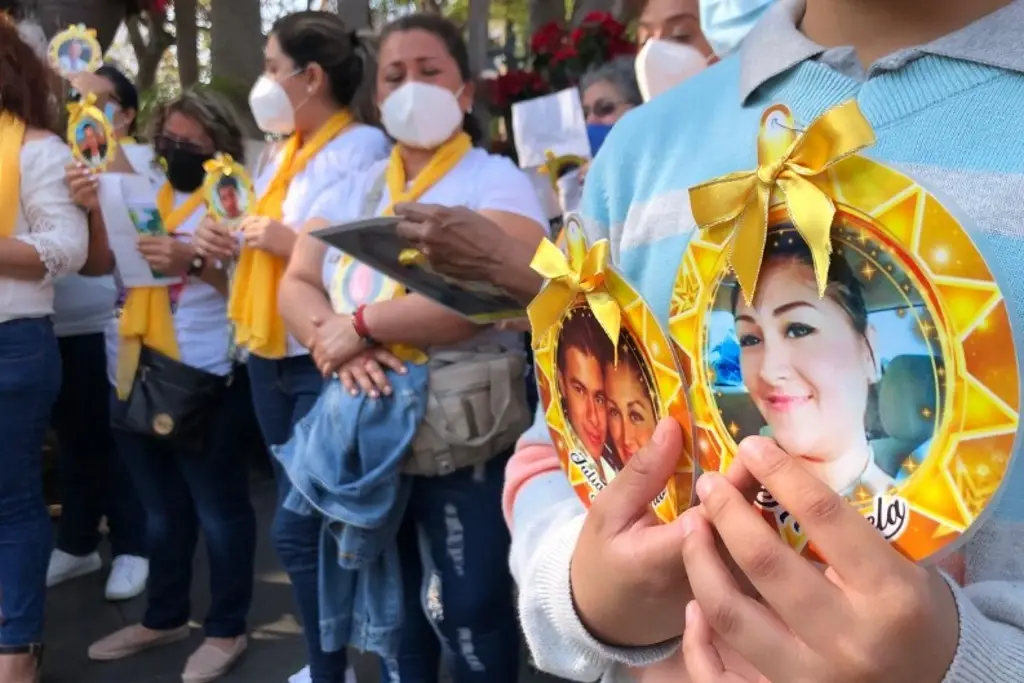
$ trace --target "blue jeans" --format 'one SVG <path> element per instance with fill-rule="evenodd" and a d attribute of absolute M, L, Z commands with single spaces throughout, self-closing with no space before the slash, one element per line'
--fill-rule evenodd
<path fill-rule="evenodd" d="M 509 452 L 480 467 L 463 469 L 445 477 L 415 478 L 412 495 L 398 539 L 402 559 L 405 614 L 398 660 L 382 663 L 382 683 L 437 683 L 439 667 L 442 657 L 454 683 L 517 683 L 520 658 L 519 628 L 513 600 L 513 584 L 508 565 L 510 537 L 501 509 L 501 495 Z"/>
<path fill-rule="evenodd" d="M 53 425 L 59 442 L 58 469 L 61 502 L 63 510 L 58 527 L 57 548 L 72 555 L 83 556 L 95 552 L 100 540 L 99 525 L 101 517 L 106 516 L 110 532 L 108 536 L 114 556 L 123 555 L 146 556 L 145 516 L 130 476 L 116 450 L 110 426 L 109 407 L 110 387 L 106 371 L 107 362 L 104 334 L 99 333 L 58 338 L 63 370 L 61 390 L 53 411 Z"/>
<path fill-rule="evenodd" d="M 519 635 L 508 565 L 510 538 L 501 511 L 501 492 L 508 455 L 492 459 L 485 467 L 464 469 L 444 477 L 418 477 L 413 481 L 410 501 L 398 537 L 403 576 L 405 611 L 398 658 L 383 664 L 382 683 L 436 683 L 443 654 L 455 683 L 516 683 L 519 665 Z M 318 560 L 321 521 L 279 508 L 271 530 L 278 553 L 291 579 L 303 622 L 313 683 L 343 683 L 347 661 L 345 649 L 329 654 L 321 650 L 319 637 Z"/>
<path fill-rule="evenodd" d="M 42 484 L 42 449 L 53 406 L 60 389 L 61 361 L 51 322 L 48 318 L 14 320 L 0 324 L 0 616 L 0 646 L 19 646 L 40 642 L 43 631 L 46 571 L 52 546 L 52 528 L 44 502 Z"/>
<path fill-rule="evenodd" d="M 253 408 L 267 448 L 285 444 L 291 436 L 295 424 L 310 411 L 320 394 L 324 380 L 309 355 L 272 360 L 250 355 L 247 364 L 251 390 Z M 282 500 L 288 489 L 288 480 L 276 458 L 270 457 L 278 487 L 278 503 Z"/>
<path fill-rule="evenodd" d="M 243 386 L 232 384 L 216 406 L 202 452 L 177 448 L 171 443 L 154 437 L 113 430 L 119 452 L 133 477 L 147 517 L 150 565 L 147 608 L 142 623 L 148 628 L 160 630 L 181 627 L 189 621 L 193 560 L 200 527 L 205 538 L 210 569 L 211 604 L 203 625 L 207 636 L 229 638 L 245 634 L 253 590 L 256 523 L 248 488 L 248 462 L 238 433 L 245 420 L 248 399 Z M 112 414 L 117 416 L 123 405 L 112 391 Z"/>

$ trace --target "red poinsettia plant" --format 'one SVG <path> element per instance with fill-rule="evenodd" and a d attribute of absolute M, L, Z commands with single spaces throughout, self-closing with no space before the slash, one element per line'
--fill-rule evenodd
<path fill-rule="evenodd" d="M 527 100 L 547 94 L 551 91 L 549 86 L 537 72 L 523 69 L 513 69 L 494 78 L 488 84 L 488 100 L 493 111 L 500 114 L 508 111 L 515 102 Z"/>
<path fill-rule="evenodd" d="M 492 110 L 499 115 L 506 114 L 513 103 L 533 98 L 573 86 L 586 71 L 616 57 L 635 54 L 635 46 L 626 36 L 626 27 L 607 12 L 595 12 L 586 15 L 580 25 L 570 32 L 557 22 L 550 22 L 539 27 L 530 40 L 531 58 L 528 70 L 512 70 L 494 80 L 490 89 Z"/>

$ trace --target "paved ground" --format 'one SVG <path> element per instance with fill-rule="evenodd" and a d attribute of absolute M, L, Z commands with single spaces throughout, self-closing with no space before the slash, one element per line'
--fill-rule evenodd
<path fill-rule="evenodd" d="M 88 661 L 86 654 L 87 645 L 100 637 L 140 618 L 144 604 L 141 599 L 115 605 L 102 599 L 105 575 L 97 574 L 56 587 L 50 592 L 48 603 L 44 683 L 168 683 L 180 681 L 180 673 L 186 659 L 201 640 L 201 632 L 195 629 L 191 640 L 117 662 L 99 663 Z M 250 622 L 251 638 L 249 651 L 235 671 L 221 680 L 225 683 L 286 683 L 288 676 L 304 665 L 304 648 L 293 608 L 287 576 L 278 566 L 267 536 L 273 504 L 273 484 L 264 477 L 253 483 L 253 497 L 260 525 L 255 596 Z M 207 605 L 205 561 L 201 550 L 197 559 L 192 613 L 202 616 Z M 378 683 L 377 670 L 374 661 L 357 657 L 355 662 L 359 683 Z M 524 667 L 521 683 L 549 683 L 556 681 Z"/>

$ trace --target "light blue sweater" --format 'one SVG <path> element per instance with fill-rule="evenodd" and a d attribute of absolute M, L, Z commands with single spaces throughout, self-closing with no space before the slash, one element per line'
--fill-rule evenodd
<path fill-rule="evenodd" d="M 719 176 L 757 167 L 755 139 L 763 110 L 775 102 L 789 105 L 800 128 L 839 103 L 855 98 L 876 132 L 878 143 L 865 154 L 912 177 L 935 195 L 960 219 L 988 259 L 1001 284 L 1016 331 L 1019 357 L 1024 345 L 1024 279 L 1019 276 L 1024 257 L 1024 52 L 1018 44 L 1024 34 L 1024 0 L 1019 0 L 960 31 L 921 48 L 896 52 L 862 73 L 848 48 L 825 50 L 812 43 L 794 28 L 804 8 L 799 0 L 786 0 L 768 14 L 746 40 L 740 52 L 627 115 L 612 131 L 589 172 L 581 210 L 589 240 L 610 239 L 614 261 L 667 327 L 672 283 L 695 226 L 689 203 L 689 187 Z M 606 647 L 589 636 L 574 614 L 568 592 L 568 563 L 585 513 L 561 474 L 553 473 L 532 478 L 518 491 L 511 511 L 514 530 L 512 566 L 520 587 L 521 618 L 535 660 L 540 668 L 574 680 L 626 681 L 624 666 L 643 666 L 671 654 L 671 650 L 625 651 Z M 944 683 L 1007 683 L 1024 680 L 1024 583 L 1024 549 L 1024 459 L 1017 457 L 995 514 L 978 529 L 965 547 L 966 588 L 955 588 L 961 620 L 960 646 Z M 540 415 L 523 439 L 523 448 L 551 443 Z"/>

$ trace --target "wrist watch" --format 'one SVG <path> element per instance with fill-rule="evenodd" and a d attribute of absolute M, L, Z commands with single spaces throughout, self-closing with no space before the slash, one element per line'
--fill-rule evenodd
<path fill-rule="evenodd" d="M 205 259 L 202 255 L 196 254 L 191 261 L 188 269 L 186 273 L 188 277 L 199 277 L 204 269 L 206 263 Z"/>

